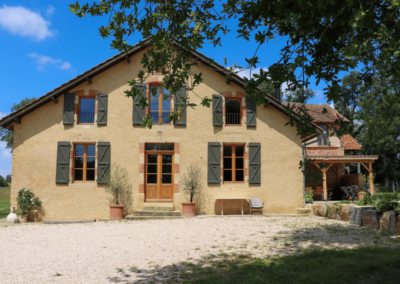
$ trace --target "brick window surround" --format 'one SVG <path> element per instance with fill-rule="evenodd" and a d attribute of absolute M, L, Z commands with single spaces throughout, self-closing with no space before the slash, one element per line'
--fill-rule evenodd
<path fill-rule="evenodd" d="M 221 185 L 224 184 L 223 171 L 224 171 L 223 160 L 224 159 L 223 146 L 225 144 L 230 145 L 228 144 L 244 145 L 244 182 L 239 182 L 236 184 L 241 184 L 246 183 L 248 182 L 249 172 L 249 151 L 248 147 L 249 143 L 247 142 L 222 142 L 221 145 L 221 170 L 220 175 Z"/>
<path fill-rule="evenodd" d="M 228 127 L 235 127 L 242 126 L 246 124 L 246 105 L 245 98 L 248 96 L 244 93 L 239 91 L 226 91 L 228 92 L 223 92 L 219 94 L 224 97 L 223 104 L 223 125 L 226 126 L 226 99 L 232 98 L 236 98 L 240 99 L 241 105 L 241 124 L 235 125 L 228 125 Z"/>
<path fill-rule="evenodd" d="M 101 92 L 96 90 L 78 90 L 71 92 L 75 95 L 74 116 L 74 125 L 97 125 L 96 120 L 97 122 L 98 102 L 97 96 L 102 93 Z M 79 116 L 80 106 L 80 99 L 82 98 L 95 98 L 95 108 L 94 123 L 92 124 L 80 124 L 78 120 Z"/>
<path fill-rule="evenodd" d="M 79 141 L 72 141 L 71 143 L 70 156 L 70 162 L 69 169 L 70 167 L 69 176 L 69 182 L 70 184 L 79 183 L 96 183 L 97 181 L 97 171 L 98 153 L 97 142 Z M 95 180 L 93 181 L 78 181 L 74 182 L 74 164 L 75 155 L 74 151 L 75 149 L 75 145 L 80 145 L 83 144 L 88 144 L 95 145 Z"/>

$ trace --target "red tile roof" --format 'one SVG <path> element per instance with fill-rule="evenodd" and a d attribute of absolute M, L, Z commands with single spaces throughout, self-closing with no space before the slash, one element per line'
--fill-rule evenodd
<path fill-rule="evenodd" d="M 330 123 L 334 122 L 338 120 L 341 120 L 345 122 L 350 122 L 349 120 L 342 115 L 329 105 L 327 104 L 305 104 L 304 103 L 305 109 L 310 116 L 314 119 L 314 123 Z M 286 102 L 282 104 L 286 105 L 290 104 L 290 106 L 294 105 L 296 107 L 292 110 L 296 112 L 296 109 L 299 109 L 303 104 L 299 103 L 286 103 Z"/>
<path fill-rule="evenodd" d="M 346 150 L 361 150 L 361 145 L 349 134 L 342 136 L 342 145 L 345 151 Z"/>

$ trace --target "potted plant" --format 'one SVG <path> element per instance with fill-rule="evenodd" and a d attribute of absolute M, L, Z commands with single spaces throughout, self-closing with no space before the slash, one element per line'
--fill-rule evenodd
<path fill-rule="evenodd" d="M 202 190 L 202 171 L 200 167 L 196 165 L 191 164 L 188 168 L 186 173 L 182 175 L 181 181 L 182 191 L 187 194 L 189 194 L 190 202 L 182 203 L 182 216 L 196 216 L 196 204 L 197 203 L 193 202 L 194 196 Z"/>
<path fill-rule="evenodd" d="M 35 208 L 39 207 L 43 204 L 42 203 L 38 197 L 34 197 L 34 193 L 30 190 L 25 189 L 21 189 L 18 193 L 17 198 L 16 196 L 17 206 L 18 207 L 16 211 L 17 215 L 19 215 L 19 219 L 21 223 L 26 223 L 28 218 L 29 213 L 30 214 L 34 215 L 38 212 Z"/>
<path fill-rule="evenodd" d="M 113 164 L 107 179 L 107 185 L 105 188 L 106 192 L 111 193 L 110 204 L 110 219 L 113 220 L 124 219 L 124 210 L 126 206 L 132 205 L 132 196 L 131 185 L 129 182 L 129 176 L 128 172 L 126 168 L 118 164 Z"/>
<path fill-rule="evenodd" d="M 306 191 L 305 194 L 305 198 L 306 204 L 312 204 L 313 202 L 314 195 L 314 191 L 312 190 L 308 190 L 310 191 Z"/>
<path fill-rule="evenodd" d="M 367 192 L 361 191 L 358 193 L 358 197 L 359 201 L 363 201 L 364 199 L 364 195 L 365 197 L 366 193 Z"/>

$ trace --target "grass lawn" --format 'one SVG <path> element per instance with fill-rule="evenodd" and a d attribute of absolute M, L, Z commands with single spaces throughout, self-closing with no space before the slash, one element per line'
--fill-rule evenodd
<path fill-rule="evenodd" d="M 394 248 L 371 247 L 346 250 L 316 250 L 301 254 L 282 257 L 269 258 L 264 259 L 247 257 L 246 255 L 238 255 L 222 260 L 208 262 L 208 265 L 188 265 L 186 272 L 180 277 L 187 283 L 258 283 L 267 283 L 271 284 L 278 283 L 358 283 L 398 283 L 400 276 L 400 247 Z"/>
<path fill-rule="evenodd" d="M 0 218 L 6 218 L 9 213 L 10 213 L 10 187 L 0 187 Z"/>

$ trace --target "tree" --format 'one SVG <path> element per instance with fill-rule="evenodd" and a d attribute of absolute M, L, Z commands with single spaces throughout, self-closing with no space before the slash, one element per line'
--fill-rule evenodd
<path fill-rule="evenodd" d="M 8 187 L 9 186 L 7 182 L 6 181 L 3 176 L 0 175 L 0 187 Z"/>
<path fill-rule="evenodd" d="M 13 131 L 7 129 L 4 129 L 0 130 L 0 141 L 6 142 L 6 148 L 10 148 L 12 152 L 13 146 Z M 35 97 L 30 98 L 28 97 L 24 99 L 19 103 L 18 104 L 14 103 L 10 110 L 12 112 L 16 111 L 21 108 L 37 99 L 33 98 Z"/>
<path fill-rule="evenodd" d="M 11 175 L 7 175 L 6 177 L 6 181 L 9 183 L 11 183 Z"/>
<path fill-rule="evenodd" d="M 303 93 L 303 89 L 297 89 L 294 91 L 287 91 L 285 95 L 286 97 L 286 102 L 299 103 L 307 103 L 307 101 L 315 97 L 315 91 L 311 89 L 305 89 Z"/>

